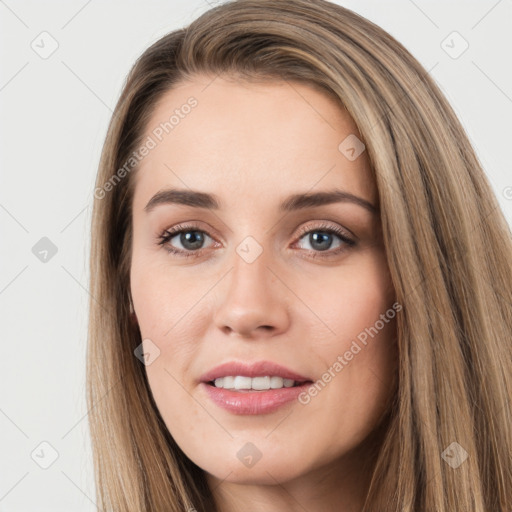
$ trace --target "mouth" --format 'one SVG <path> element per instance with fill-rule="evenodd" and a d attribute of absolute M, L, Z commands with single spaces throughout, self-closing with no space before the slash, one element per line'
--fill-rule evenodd
<path fill-rule="evenodd" d="M 199 379 L 200 388 L 205 397 L 219 407 L 233 414 L 242 415 L 259 415 L 271 413 L 284 406 L 297 402 L 300 396 L 313 381 L 312 379 L 271 361 L 261 361 L 249 364 L 241 361 L 231 361 L 220 365 L 207 372 Z"/>
<path fill-rule="evenodd" d="M 311 380 L 295 380 L 272 375 L 252 377 L 240 375 L 230 376 L 219 377 L 213 380 L 207 381 L 206 384 L 213 387 L 235 392 L 245 393 L 258 392 L 263 392 L 271 390 L 275 390 L 300 387 L 306 384 L 312 384 Z"/>

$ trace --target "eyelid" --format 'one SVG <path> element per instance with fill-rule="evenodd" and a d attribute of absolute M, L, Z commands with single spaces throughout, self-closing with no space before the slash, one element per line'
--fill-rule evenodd
<path fill-rule="evenodd" d="M 197 231 L 206 233 L 209 237 L 213 239 L 213 236 L 209 233 L 214 232 L 216 237 L 221 240 L 223 240 L 221 236 L 217 234 L 217 230 L 216 230 L 209 225 L 201 221 L 191 220 L 172 225 L 171 227 L 167 228 L 162 231 L 157 233 L 157 237 L 159 238 L 163 235 L 171 233 L 175 236 L 182 231 Z"/>
<path fill-rule="evenodd" d="M 313 223 L 312 227 L 308 222 L 299 229 L 298 238 L 312 230 L 322 230 L 322 229 L 342 232 L 349 238 L 353 238 L 355 242 L 358 238 L 352 231 L 345 227 L 327 220 L 319 219 L 315 221 L 309 221 Z M 315 224 L 315 222 L 320 222 L 320 225 Z"/>

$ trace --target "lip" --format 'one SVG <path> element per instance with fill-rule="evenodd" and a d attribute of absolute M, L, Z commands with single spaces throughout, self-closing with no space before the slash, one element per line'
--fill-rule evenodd
<path fill-rule="evenodd" d="M 200 381 L 206 383 L 213 381 L 217 378 L 228 376 L 245 376 L 249 377 L 270 376 L 277 376 L 295 381 L 301 383 L 313 380 L 308 377 L 299 374 L 285 367 L 270 361 L 259 361 L 250 364 L 238 361 L 230 361 L 215 367 L 200 377 Z"/>
<path fill-rule="evenodd" d="M 311 379 L 276 363 L 269 361 L 260 361 L 250 364 L 242 362 L 232 361 L 217 366 L 200 377 L 200 387 L 209 399 L 218 406 L 234 414 L 243 415 L 256 415 L 272 413 L 283 406 L 293 401 L 313 383 Z M 227 376 L 244 376 L 248 377 L 275 376 L 296 381 L 298 385 L 290 388 L 272 389 L 264 391 L 252 391 L 248 390 L 234 391 L 216 387 L 210 383 L 217 378 Z"/>
<path fill-rule="evenodd" d="M 233 391 L 215 387 L 205 382 L 201 382 L 200 385 L 203 391 L 210 400 L 218 406 L 234 414 L 241 415 L 259 415 L 271 413 L 286 405 L 293 401 L 299 402 L 298 398 L 301 393 L 306 391 L 312 383 L 308 381 L 299 386 L 287 388 L 275 389 L 271 389 L 267 391 L 251 391 L 247 390 L 239 391 Z"/>

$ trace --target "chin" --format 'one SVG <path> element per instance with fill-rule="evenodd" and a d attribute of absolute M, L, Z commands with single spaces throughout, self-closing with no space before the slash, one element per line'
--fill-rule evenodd
<path fill-rule="evenodd" d="M 227 482 L 246 485 L 274 485 L 278 482 L 283 483 L 301 476 L 302 472 L 296 468 L 292 473 L 289 464 L 281 465 L 265 464 L 261 460 L 257 465 L 251 468 L 241 467 L 241 465 L 234 464 L 217 468 L 216 471 L 206 471 L 211 475 L 220 480 Z"/>

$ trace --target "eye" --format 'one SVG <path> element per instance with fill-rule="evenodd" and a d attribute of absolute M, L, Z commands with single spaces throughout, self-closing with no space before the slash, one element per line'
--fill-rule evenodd
<path fill-rule="evenodd" d="M 158 244 L 164 246 L 169 253 L 185 257 L 196 256 L 198 251 L 202 249 L 201 245 L 204 243 L 205 238 L 211 238 L 202 230 L 196 225 L 178 225 L 160 235 Z M 170 243 L 175 237 L 179 242 L 182 245 L 183 249 L 176 248 Z"/>
<path fill-rule="evenodd" d="M 308 226 L 301 228 L 299 240 L 305 239 L 310 244 L 313 258 L 322 257 L 330 257 L 335 256 L 347 250 L 356 245 L 356 242 L 351 238 L 349 236 L 347 232 L 338 226 L 329 224 L 323 224 L 308 230 Z M 341 242 L 340 246 L 331 250 L 333 235 L 342 241 Z M 320 254 L 324 252 L 327 254 Z"/>
<path fill-rule="evenodd" d="M 299 237 L 299 241 L 308 236 L 307 240 L 312 247 L 309 251 L 313 258 L 321 257 L 325 258 L 334 256 L 343 252 L 357 244 L 348 234 L 345 230 L 336 225 L 327 224 L 323 224 L 309 229 L 305 227 L 300 230 Z M 162 245 L 171 254 L 181 257 L 192 257 L 197 256 L 203 249 L 203 245 L 206 238 L 211 238 L 205 231 L 200 229 L 197 225 L 177 225 L 171 229 L 167 230 L 158 237 L 158 245 Z M 331 249 L 333 235 L 338 238 L 341 242 L 340 246 L 334 249 Z M 175 237 L 182 248 L 176 248 L 171 242 Z"/>

